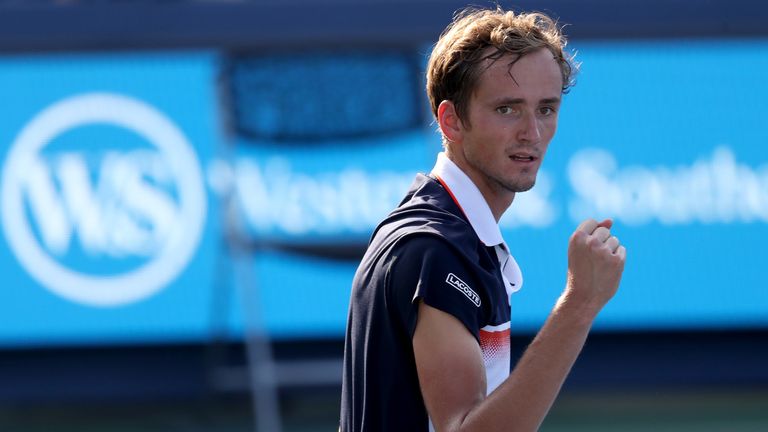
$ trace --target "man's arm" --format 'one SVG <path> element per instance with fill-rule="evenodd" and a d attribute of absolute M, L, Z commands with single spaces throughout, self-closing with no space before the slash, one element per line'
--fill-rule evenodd
<path fill-rule="evenodd" d="M 451 315 L 421 303 L 413 343 L 422 394 L 431 419 L 437 431 L 535 431 L 540 425 L 551 406 L 582 347 L 596 315 L 616 292 L 624 265 L 626 251 L 610 233 L 611 221 L 598 222 L 589 220 L 582 223 L 571 238 L 569 246 L 569 268 L 566 288 L 546 322 L 509 377 L 487 398 L 484 366 L 481 352 L 477 342 L 462 323 Z"/>

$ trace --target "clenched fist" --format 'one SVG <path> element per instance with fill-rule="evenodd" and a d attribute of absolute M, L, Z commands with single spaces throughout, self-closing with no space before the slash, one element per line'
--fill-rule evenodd
<path fill-rule="evenodd" d="M 624 268 L 626 256 L 626 249 L 610 231 L 613 222 L 609 219 L 600 222 L 590 219 L 581 223 L 571 237 L 568 252 L 568 273 L 567 284 L 563 299 L 587 308 L 596 314 L 616 293 Z"/>

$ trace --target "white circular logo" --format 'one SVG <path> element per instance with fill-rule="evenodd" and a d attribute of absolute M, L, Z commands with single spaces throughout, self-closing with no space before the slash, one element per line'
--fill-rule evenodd
<path fill-rule="evenodd" d="M 121 95 L 106 93 L 88 93 L 62 100 L 43 110 L 22 129 L 12 146 L 3 168 L 2 181 L 2 206 L 3 230 L 11 248 L 26 271 L 45 288 L 69 300 L 92 306 L 117 306 L 139 301 L 159 291 L 175 278 L 185 267 L 197 248 L 205 222 L 206 200 L 199 163 L 190 143 L 176 125 L 160 111 L 141 101 Z M 165 221 L 162 242 L 154 248 L 151 260 L 130 271 L 114 274 L 89 274 L 66 267 L 43 248 L 31 228 L 24 199 L 26 193 L 39 191 L 39 181 L 33 179 L 35 167 L 40 166 L 40 153 L 55 138 L 73 129 L 94 124 L 122 128 L 138 135 L 157 148 L 161 160 L 175 185 L 178 212 L 173 213 L 177 220 Z M 148 212 L 155 211 L 151 206 L 144 205 Z"/>

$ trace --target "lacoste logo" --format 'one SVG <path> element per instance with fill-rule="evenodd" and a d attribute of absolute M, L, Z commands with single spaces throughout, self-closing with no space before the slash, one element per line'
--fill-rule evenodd
<path fill-rule="evenodd" d="M 454 287 L 465 295 L 469 299 L 476 305 L 474 306 L 480 307 L 481 303 L 480 297 L 475 291 L 471 289 L 469 285 L 452 273 L 449 273 L 447 277 L 446 282 Z"/>

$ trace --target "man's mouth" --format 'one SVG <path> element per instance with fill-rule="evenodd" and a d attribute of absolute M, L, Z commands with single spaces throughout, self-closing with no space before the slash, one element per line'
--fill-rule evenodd
<path fill-rule="evenodd" d="M 534 156 L 525 154 L 514 154 L 509 157 L 514 161 L 521 162 L 532 162 L 538 159 Z"/>

